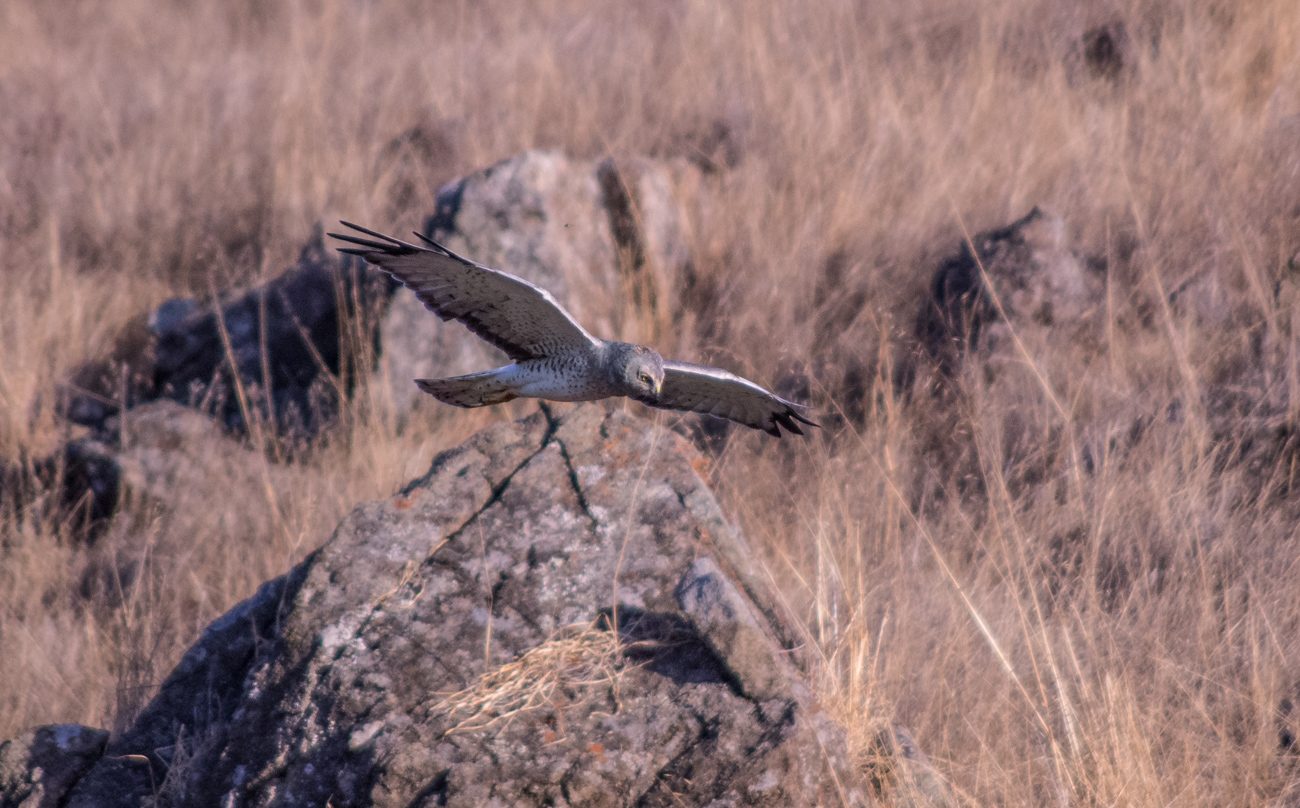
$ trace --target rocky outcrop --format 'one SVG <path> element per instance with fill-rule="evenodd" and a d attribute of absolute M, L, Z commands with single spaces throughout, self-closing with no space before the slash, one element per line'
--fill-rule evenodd
<path fill-rule="evenodd" d="M 628 416 L 586 404 L 494 426 L 436 459 L 430 472 L 387 500 L 359 506 L 319 551 L 208 628 L 140 717 L 74 790 L 67 806 L 139 806 L 149 796 L 167 805 L 851 805 L 865 801 L 846 760 L 843 735 L 819 710 L 802 675 L 791 636 L 747 550 L 697 472 L 703 460 L 683 438 Z"/>
<path fill-rule="evenodd" d="M 75 724 L 63 724 L 39 727 L 11 740 L 0 743 L 0 808 L 55 808 L 62 805 L 69 789 L 101 758 L 109 737 L 108 732 Z"/>
<path fill-rule="evenodd" d="M 572 160 L 557 152 L 532 150 L 446 184 L 438 193 L 436 211 L 426 222 L 424 234 L 476 262 L 515 274 L 548 290 L 588 329 L 604 338 L 649 339 L 655 335 L 634 333 L 630 312 L 640 312 L 637 322 L 655 322 L 657 313 L 670 311 L 679 280 L 689 261 L 683 201 L 699 183 L 699 171 L 686 163 L 666 163 L 635 159 L 592 161 Z M 410 379 L 466 374 L 508 362 L 504 355 L 454 323 L 444 323 L 428 313 L 410 291 L 398 290 L 381 328 L 381 375 L 399 413 L 409 410 L 420 394 Z"/>
<path fill-rule="evenodd" d="M 69 420 L 102 431 L 107 419 L 121 411 L 152 400 L 165 399 L 213 413 L 230 429 L 243 432 L 251 415 L 291 430 L 312 433 L 331 418 L 336 390 L 322 379 L 325 371 L 337 377 L 348 352 L 340 315 L 375 315 L 393 285 L 341 257 L 325 244 L 319 229 L 303 248 L 297 265 L 266 285 L 227 294 L 214 305 L 187 298 L 172 299 L 126 326 L 108 357 L 79 367 L 66 385 L 60 408 Z"/>

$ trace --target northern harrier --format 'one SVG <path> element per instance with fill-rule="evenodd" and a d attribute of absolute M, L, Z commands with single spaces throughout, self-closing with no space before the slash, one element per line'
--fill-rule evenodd
<path fill-rule="evenodd" d="M 548 292 L 518 277 L 468 261 L 418 233 L 425 246 L 412 245 L 345 221 L 341 224 L 372 238 L 336 233 L 333 237 L 357 246 L 339 249 L 358 256 L 401 281 L 441 320 L 457 319 L 479 337 L 507 353 L 513 364 L 454 378 L 415 380 L 420 388 L 444 403 L 467 408 L 502 403 L 522 396 L 561 401 L 586 401 L 624 395 L 653 407 L 698 412 L 729 419 L 780 438 L 780 427 L 802 436 L 799 423 L 817 426 L 806 417 L 807 407 L 784 400 L 756 384 L 721 369 L 662 359 L 658 353 L 644 346 L 598 339 L 586 332 Z"/>

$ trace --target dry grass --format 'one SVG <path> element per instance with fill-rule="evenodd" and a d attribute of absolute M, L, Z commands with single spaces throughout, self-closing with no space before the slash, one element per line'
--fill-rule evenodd
<path fill-rule="evenodd" d="M 576 626 L 527 651 L 517 659 L 487 672 L 466 689 L 452 693 L 441 694 L 433 709 L 456 722 L 445 734 L 471 731 L 508 723 L 516 716 L 530 710 L 555 705 L 557 698 L 565 691 L 592 685 L 617 686 L 622 670 L 622 652 L 618 635 L 607 628 Z"/>
<path fill-rule="evenodd" d="M 724 362 L 767 383 L 789 368 L 808 370 L 822 411 L 861 414 L 839 431 L 799 443 L 738 434 L 719 455 L 713 479 L 818 641 L 823 695 L 864 750 L 881 717 L 902 720 L 968 804 L 1283 805 L 1300 801 L 1300 754 L 1279 748 L 1281 730 L 1297 731 L 1300 690 L 1300 563 L 1294 437 L 1300 416 L 1300 281 L 1287 263 L 1300 247 L 1300 13 L 1293 0 L 1136 0 L 1123 4 L 888 2 L 605 4 L 576 0 L 531 3 L 177 2 L 0 4 L 0 279 L 0 457 L 41 456 L 65 434 L 43 402 L 73 364 L 103 351 L 120 323 L 168 296 L 269 277 L 291 261 L 314 220 L 343 217 L 385 228 L 416 224 L 439 181 L 535 145 L 584 156 L 624 152 L 730 159 L 691 244 L 700 276 L 689 330 L 659 348 Z M 386 495 L 495 414 L 428 410 L 400 435 L 381 401 L 353 412 L 337 431 L 268 484 L 233 492 L 190 491 L 167 509 L 124 514 L 92 553 L 61 527 L 4 514 L 0 532 L 0 738 L 36 722 L 73 721 L 106 726 L 126 721 L 205 623 L 315 547 L 355 502 Z M 1092 339 L 1034 342 L 990 376 L 972 371 L 951 395 L 935 397 L 895 386 L 929 271 L 968 232 L 1005 223 L 1040 203 L 1064 217 L 1078 250 L 1107 260 L 1105 303 Z M 1086 27 L 1117 18 L 1127 24 L 1136 64 L 1114 82 L 1089 78 L 1069 55 Z M 439 134 L 449 148 L 410 185 L 384 147 L 414 125 Z M 97 574 L 104 547 L 136 555 L 130 581 Z"/>

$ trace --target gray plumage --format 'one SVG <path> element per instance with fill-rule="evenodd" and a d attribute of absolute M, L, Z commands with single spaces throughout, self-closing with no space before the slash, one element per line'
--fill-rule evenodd
<path fill-rule="evenodd" d="M 513 361 L 512 365 L 454 378 L 415 380 L 419 387 L 442 402 L 462 407 L 479 407 L 525 397 L 564 401 L 585 401 L 624 395 L 653 407 L 698 412 L 731 420 L 781 437 L 780 427 L 800 435 L 799 423 L 817 426 L 807 418 L 807 407 L 782 399 L 754 383 L 721 369 L 667 360 L 646 346 L 597 339 L 585 331 L 548 292 L 515 276 L 474 263 L 417 233 L 426 246 L 410 244 L 345 221 L 341 223 L 371 238 L 331 233 L 333 237 L 353 245 L 339 250 L 358 256 L 402 282 L 434 313 L 444 320 L 457 319 L 481 338 L 505 352 Z"/>

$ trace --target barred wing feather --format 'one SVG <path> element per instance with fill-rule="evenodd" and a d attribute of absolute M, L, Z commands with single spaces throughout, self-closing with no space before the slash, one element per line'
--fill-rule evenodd
<path fill-rule="evenodd" d="M 547 291 L 513 275 L 475 263 L 416 233 L 428 246 L 412 245 L 345 221 L 344 225 L 369 237 L 364 238 L 349 234 L 329 234 L 353 245 L 341 251 L 356 255 L 386 272 L 411 289 L 426 307 L 445 321 L 455 319 L 468 327 L 473 333 L 498 348 L 515 361 L 540 358 L 575 349 L 593 349 L 600 346 Z"/>

